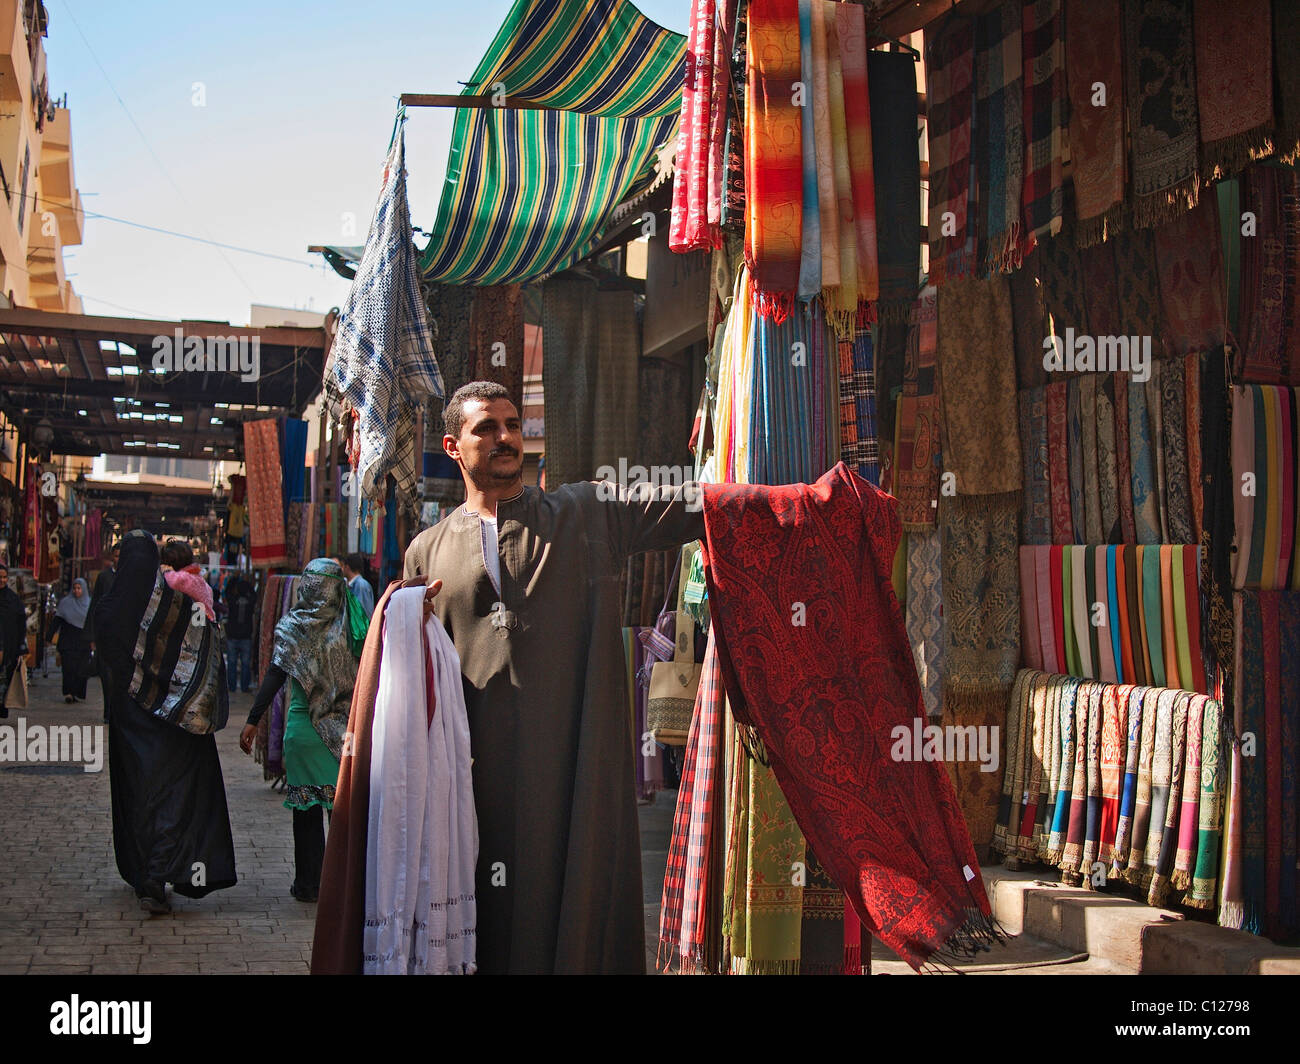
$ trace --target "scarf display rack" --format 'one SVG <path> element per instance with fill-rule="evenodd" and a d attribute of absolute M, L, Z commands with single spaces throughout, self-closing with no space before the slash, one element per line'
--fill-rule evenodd
<path fill-rule="evenodd" d="M 927 714 L 948 724 L 999 727 L 1007 745 L 1001 773 L 948 764 L 978 851 L 1051 862 L 1088 883 L 1098 861 L 1116 884 L 1210 913 L 1223 924 L 1278 936 L 1294 928 L 1294 901 L 1270 922 L 1267 889 L 1292 899 L 1296 824 L 1294 745 L 1282 710 L 1276 728 L 1242 728 L 1243 699 L 1265 717 L 1287 681 L 1286 653 L 1241 636 L 1243 610 L 1284 617 L 1300 581 L 1300 313 L 1300 86 L 1284 49 L 1300 35 L 1300 14 L 1289 4 L 1059 0 L 954 5 L 925 28 L 925 114 L 905 92 L 884 89 L 886 65 L 866 23 L 868 79 L 858 81 L 856 5 L 804 0 L 695 0 L 674 187 L 671 249 L 713 253 L 711 376 L 705 400 L 714 447 L 706 473 L 721 481 L 809 482 L 843 453 L 896 497 L 905 535 L 894 570 Z M 714 895 L 707 854 L 682 850 L 688 888 L 666 883 L 663 947 L 689 970 L 724 970 L 745 877 Z M 711 713 L 702 737 L 691 736 L 677 818 L 683 833 L 725 810 L 707 838 L 731 855 L 753 845 L 728 740 L 705 751 L 725 715 Z M 1152 823 L 1130 877 L 1133 845 L 1116 861 L 1122 807 L 1139 802 L 1126 791 L 1127 755 L 1167 763 L 1172 781 L 1177 744 L 1183 771 L 1222 776 L 1214 798 L 1185 787 L 1150 856 Z M 1023 832 L 1029 776 L 1046 796 L 1053 782 L 1040 750 L 1053 726 L 1058 743 L 1069 705 L 1083 704 L 1082 826 L 1065 861 L 1072 823 L 1055 847 L 1044 797 Z M 906 131 L 923 117 L 928 145 L 928 192 L 909 152 L 878 135 L 883 121 Z M 755 970 L 797 970 L 789 910 Z M 899 181 L 928 204 L 923 261 L 915 243 L 922 219 L 893 209 Z M 803 374 L 771 356 L 776 338 L 808 350 Z M 1161 742 L 1122 731 L 1150 702 Z M 772 425 L 780 448 L 809 459 L 803 466 L 770 459 Z M 1241 757 L 1249 738 L 1268 747 L 1258 762 Z M 787 106 L 796 87 L 809 92 L 811 107 Z M 842 357 L 861 336 L 867 360 Z M 793 833 L 768 852 L 795 854 Z M 789 827 L 779 803 L 763 814 Z M 1138 71 L 1159 67 L 1167 77 L 1141 80 Z"/>

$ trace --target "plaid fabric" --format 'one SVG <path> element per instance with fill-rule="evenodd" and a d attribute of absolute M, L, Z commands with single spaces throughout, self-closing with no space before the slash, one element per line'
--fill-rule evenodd
<path fill-rule="evenodd" d="M 977 226 L 979 239 L 979 266 L 982 276 L 994 272 L 1008 272 L 1022 264 L 1020 208 L 1024 174 L 1024 106 L 1020 0 L 1006 0 L 976 20 L 976 108 L 973 133 L 975 164 L 979 185 L 978 196 L 982 226 Z"/>
<path fill-rule="evenodd" d="M 840 459 L 855 472 L 874 484 L 879 485 L 879 450 L 875 424 L 875 378 L 870 327 L 860 320 L 852 338 L 838 341 L 839 365 L 840 426 Z"/>
<path fill-rule="evenodd" d="M 929 283 L 940 286 L 947 278 L 969 276 L 971 265 L 967 251 L 973 77 L 974 25 L 971 18 L 954 10 L 926 28 L 926 55 L 928 100 L 927 127 L 930 167 L 929 202 Z M 951 215 L 950 235 L 944 235 L 945 215 Z"/>
<path fill-rule="evenodd" d="M 412 242 L 404 160 L 404 132 L 399 124 L 385 167 L 382 191 L 353 284 L 340 315 L 328 385 L 334 397 L 358 411 L 360 447 L 357 468 L 361 495 L 382 506 L 388 473 L 394 474 L 399 498 L 411 502 L 417 487 L 415 436 L 416 412 L 427 397 L 443 398 L 443 379 L 435 356 L 425 303 L 420 291 L 415 247 Z"/>
<path fill-rule="evenodd" d="M 658 964 L 665 969 L 672 964 L 674 952 L 685 971 L 716 970 L 716 959 L 706 955 L 718 938 L 718 928 L 712 927 L 710 898 L 719 887 L 717 862 L 713 858 L 721 843 L 724 691 L 712 629 L 708 638 L 679 791 L 661 903 Z"/>
<path fill-rule="evenodd" d="M 1027 142 L 1027 170 L 1023 187 L 1024 229 L 1027 239 L 1037 240 L 1057 234 L 1061 230 L 1064 198 L 1062 173 L 1066 122 L 1067 118 L 1063 0 L 1027 0 L 1023 10 L 1024 119 Z"/>

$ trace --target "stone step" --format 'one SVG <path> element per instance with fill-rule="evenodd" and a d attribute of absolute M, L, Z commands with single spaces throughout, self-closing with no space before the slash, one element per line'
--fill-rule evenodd
<path fill-rule="evenodd" d="M 1152 907 L 1118 894 L 1069 887 L 1051 881 L 1052 869 L 1010 871 L 1000 866 L 985 866 L 981 869 L 994 914 L 1009 933 L 1046 941 L 1072 953 L 1087 953 L 1090 960 L 1106 961 L 1133 973 L 1221 975 L 1256 974 L 1300 974 L 1300 949 L 1281 946 L 1264 937 L 1191 919 L 1177 911 Z"/>

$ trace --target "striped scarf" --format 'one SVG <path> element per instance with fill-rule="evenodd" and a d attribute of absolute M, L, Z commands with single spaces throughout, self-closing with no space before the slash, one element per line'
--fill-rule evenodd
<path fill-rule="evenodd" d="M 928 98 L 927 127 L 930 167 L 929 200 L 929 283 L 939 286 L 949 279 L 970 276 L 974 266 L 967 246 L 970 233 L 969 205 L 974 74 L 974 22 L 966 12 L 953 10 L 931 23 L 925 30 L 925 42 Z"/>
<path fill-rule="evenodd" d="M 1023 9 L 1024 124 L 1026 140 L 1026 172 L 1024 178 L 1024 238 L 1026 244 L 1055 235 L 1061 230 L 1064 205 L 1063 168 L 1067 107 L 1063 0 L 1027 0 Z"/>

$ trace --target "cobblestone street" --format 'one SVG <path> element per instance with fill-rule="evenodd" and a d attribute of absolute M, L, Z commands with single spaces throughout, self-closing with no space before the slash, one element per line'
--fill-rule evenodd
<path fill-rule="evenodd" d="M 0 853 L 0 974 L 176 974 L 225 973 L 307 974 L 316 906 L 295 901 L 288 892 L 293 877 L 291 817 L 253 762 L 238 750 L 238 733 L 252 696 L 237 693 L 232 700 L 230 724 L 217 735 L 236 850 L 238 884 L 198 900 L 171 895 L 173 914 L 152 917 L 142 912 L 132 889 L 118 875 L 113 856 L 107 747 L 102 745 L 103 766 L 100 772 L 85 772 L 79 765 L 0 764 L 0 807 L 6 810 Z M 11 710 L 5 725 L 17 726 L 20 716 L 32 725 L 102 725 L 98 681 L 92 681 L 86 703 L 64 704 L 57 667 L 47 677 L 33 676 L 29 710 Z M 642 807 L 647 938 L 652 950 L 675 791 L 666 793 L 654 805 Z"/>

